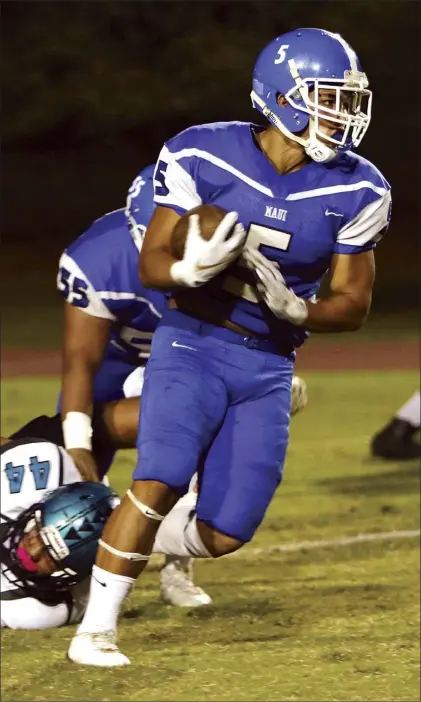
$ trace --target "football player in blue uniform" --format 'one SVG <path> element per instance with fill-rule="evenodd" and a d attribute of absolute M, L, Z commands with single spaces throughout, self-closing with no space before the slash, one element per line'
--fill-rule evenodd
<path fill-rule="evenodd" d="M 127 447 L 133 446 L 133 433 L 137 433 L 138 411 L 145 365 L 150 353 L 151 338 L 167 304 L 164 293 L 144 289 L 138 277 L 137 260 L 146 227 L 154 209 L 152 177 L 154 166 L 147 166 L 137 177 L 129 190 L 126 207 L 107 214 L 94 222 L 91 227 L 68 247 L 60 258 L 57 285 L 65 299 L 65 335 L 63 348 L 62 392 L 59 404 L 61 410 L 64 444 L 84 478 L 90 480 L 101 479 L 111 465 L 115 451 L 109 446 L 102 451 L 100 459 L 95 461 L 92 449 L 92 416 L 94 404 L 115 402 L 121 419 L 118 424 L 122 440 L 127 439 Z M 166 555 L 164 565 L 160 572 L 161 597 L 167 602 L 179 606 L 198 606 L 211 604 L 211 598 L 193 582 L 192 561 L 190 557 L 183 558 Z M 124 398 L 133 398 L 125 404 L 120 401 Z"/>
<path fill-rule="evenodd" d="M 175 554 L 212 558 L 235 551 L 253 537 L 282 478 L 289 433 L 291 385 L 296 352 L 311 332 L 325 333 L 357 330 L 365 320 L 370 308 L 375 267 L 373 250 L 389 224 L 391 205 L 390 186 L 375 166 L 352 151 L 361 141 L 370 123 L 372 93 L 354 50 L 340 35 L 317 29 L 300 29 L 276 38 L 259 54 L 253 76 L 252 104 L 269 119 L 269 127 L 237 122 L 193 126 L 166 142 L 160 154 L 154 175 L 156 209 L 148 226 L 139 260 L 140 279 L 147 288 L 171 292 L 171 299 L 154 336 L 143 384 L 137 463 L 131 487 L 105 528 L 93 573 L 107 588 L 100 587 L 92 576 L 88 607 L 67 654 L 74 662 L 100 666 L 121 666 L 131 662 L 116 646 L 117 619 L 122 602 L 148 560 L 160 522 L 169 511 L 168 528 L 159 534 Z M 180 217 L 201 204 L 215 204 L 228 212 L 208 242 L 201 237 L 198 216 L 190 216 L 183 261 L 172 256 L 171 238 Z M 173 508 L 201 459 L 204 463 L 196 511 Z M 315 298 L 322 279 L 330 271 L 330 291 L 324 299 Z"/>
<path fill-rule="evenodd" d="M 64 345 L 63 402 L 59 401 L 64 421 L 62 427 L 59 414 L 54 417 L 39 416 L 12 434 L 14 439 L 21 439 L 36 436 L 66 447 L 84 480 L 95 480 L 106 475 L 117 449 L 136 447 L 139 406 L 145 364 L 149 356 L 151 337 L 166 306 L 164 294 L 144 289 L 139 282 L 136 251 L 140 250 L 146 226 L 154 210 L 152 178 L 154 167 L 150 166 L 142 170 L 129 189 L 126 208 L 112 212 L 96 220 L 86 232 L 72 243 L 61 256 L 57 284 L 65 300 L 66 333 Z M 161 575 L 161 596 L 167 602 L 181 606 L 200 606 L 211 602 L 211 598 L 193 583 L 191 559 L 167 556 Z M 303 409 L 307 401 L 306 384 L 301 378 L 294 377 L 291 415 Z M 187 501 L 194 501 L 198 495 L 195 491 Z"/>
<path fill-rule="evenodd" d="M 140 173 L 130 189 L 126 207 L 107 214 L 97 220 L 63 252 L 59 262 L 57 286 L 65 300 L 64 311 L 65 322 L 63 352 L 62 389 L 59 405 L 63 419 L 64 444 L 87 480 L 106 473 L 113 456 L 96 465 L 91 450 L 91 419 L 93 403 L 106 403 L 124 398 L 140 396 L 145 364 L 150 352 L 151 338 L 167 304 L 164 294 L 143 287 L 139 280 L 136 263 L 144 232 L 154 210 L 152 178 L 153 166 L 149 166 Z M 132 220 L 130 212 L 135 208 L 141 212 L 135 225 L 128 227 Z"/>

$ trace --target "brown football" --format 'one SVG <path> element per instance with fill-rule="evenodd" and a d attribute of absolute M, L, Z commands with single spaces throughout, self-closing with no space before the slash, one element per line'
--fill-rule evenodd
<path fill-rule="evenodd" d="M 206 241 L 211 238 L 215 230 L 227 213 L 227 212 L 218 206 L 210 205 L 201 205 L 186 213 L 177 223 L 173 231 L 171 241 L 171 248 L 173 256 L 180 260 L 183 258 L 185 245 L 189 223 L 189 216 L 195 214 L 199 214 L 201 235 Z"/>

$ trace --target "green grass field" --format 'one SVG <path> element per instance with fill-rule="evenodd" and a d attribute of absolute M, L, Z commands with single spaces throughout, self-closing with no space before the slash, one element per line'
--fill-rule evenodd
<path fill-rule="evenodd" d="M 419 538 L 396 538 L 314 548 L 264 552 L 268 547 L 324 539 L 329 541 L 357 535 L 419 529 L 419 467 L 418 463 L 392 464 L 370 459 L 368 449 L 370 437 L 409 396 L 418 383 L 417 372 L 378 372 L 359 374 L 306 374 L 310 399 L 308 408 L 292 421 L 291 441 L 283 483 L 254 542 L 237 554 L 218 561 L 197 562 L 195 579 L 213 596 L 214 607 L 193 611 L 176 610 L 158 601 L 158 559 L 154 559 L 129 600 L 120 626 L 120 647 L 132 660 L 132 666 L 121 670 L 84 669 L 67 662 L 64 656 L 74 628 L 43 632 L 2 632 L 2 700 L 419 700 L 419 649 L 420 627 L 419 598 Z M 6 434 L 31 417 L 52 409 L 59 382 L 43 379 L 5 380 L 2 385 L 2 435 Z M 111 482 L 120 492 L 127 486 L 134 461 L 134 452 L 121 452 L 112 470 Z"/>

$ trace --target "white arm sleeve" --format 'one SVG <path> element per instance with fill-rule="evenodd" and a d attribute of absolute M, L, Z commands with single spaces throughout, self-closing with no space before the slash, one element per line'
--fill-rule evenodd
<path fill-rule="evenodd" d="M 182 210 L 186 212 L 202 204 L 202 200 L 197 191 L 196 184 L 190 174 L 178 163 L 178 159 L 184 152 L 171 153 L 165 145 L 160 152 L 154 174 L 154 200 L 157 205 L 163 205 Z"/>
<path fill-rule="evenodd" d="M 59 272 L 57 278 L 57 286 L 65 298 L 69 303 L 79 307 L 84 312 L 89 315 L 115 321 L 115 316 L 111 313 L 103 302 L 99 294 L 94 288 L 82 270 L 78 265 L 67 253 L 63 253 L 59 262 Z M 84 282 L 83 292 L 81 292 L 75 284 L 75 280 Z M 82 296 L 84 300 L 83 305 L 79 304 Z M 63 268 L 66 273 L 66 278 L 63 277 Z"/>
<path fill-rule="evenodd" d="M 355 246 L 362 246 L 371 241 L 376 242 L 381 238 L 383 230 L 387 227 L 389 219 L 391 202 L 391 191 L 385 189 L 383 194 L 360 211 L 357 216 L 340 229 L 337 238 L 337 243 L 344 245 Z"/>

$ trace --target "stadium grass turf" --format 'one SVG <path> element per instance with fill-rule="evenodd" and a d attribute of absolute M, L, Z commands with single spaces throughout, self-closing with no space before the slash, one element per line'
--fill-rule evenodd
<path fill-rule="evenodd" d="M 214 606 L 193 611 L 178 610 L 159 602 L 158 569 L 162 559 L 154 558 L 126 605 L 119 632 L 120 645 L 133 664 L 119 671 L 78 667 L 66 661 L 65 655 L 74 627 L 44 632 L 2 631 L 2 700 L 419 700 L 419 538 L 393 539 L 264 555 L 247 554 L 247 549 L 319 539 L 332 539 L 364 533 L 419 529 L 419 464 L 415 463 L 385 463 L 369 458 L 369 438 L 410 395 L 419 380 L 415 372 L 373 372 L 367 373 L 308 373 L 309 407 L 292 421 L 291 440 L 284 481 L 253 543 L 239 555 L 196 564 L 196 581 L 213 596 Z M 59 381 L 40 379 L 5 380 L 2 384 L 2 435 L 6 434 L 36 414 L 53 411 Z M 122 493 L 130 479 L 136 453 L 121 451 L 111 472 L 112 485 Z"/>

